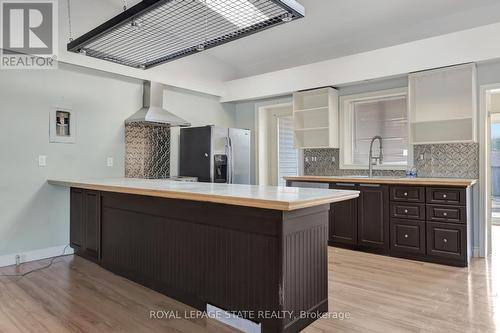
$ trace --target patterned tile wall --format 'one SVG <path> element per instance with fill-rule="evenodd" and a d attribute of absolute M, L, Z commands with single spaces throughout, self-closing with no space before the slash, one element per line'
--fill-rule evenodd
<path fill-rule="evenodd" d="M 478 178 L 479 172 L 479 145 L 476 143 L 459 143 L 455 144 L 414 145 L 414 164 L 420 177 L 437 177 L 460 178 Z M 304 175 L 332 176 L 363 175 L 368 175 L 368 170 L 352 170 L 339 168 L 339 149 L 306 149 L 304 152 Z M 406 172 L 399 170 L 374 170 L 374 175 L 381 176 L 404 176 Z"/>
<path fill-rule="evenodd" d="M 365 175 L 368 175 L 368 169 L 364 170 L 360 169 L 339 169 L 339 159 L 340 149 L 306 149 L 304 152 L 304 175 L 329 176 Z M 399 170 L 373 170 L 375 176 L 404 176 L 406 172 Z"/>
<path fill-rule="evenodd" d="M 419 176 L 426 177 L 472 178 L 479 178 L 479 143 L 455 143 L 453 144 L 414 145 L 414 164 L 418 171 Z"/>
<path fill-rule="evenodd" d="M 125 125 L 125 177 L 130 178 L 158 179 L 170 177 L 170 128 L 166 125 L 147 123 L 133 123 Z"/>

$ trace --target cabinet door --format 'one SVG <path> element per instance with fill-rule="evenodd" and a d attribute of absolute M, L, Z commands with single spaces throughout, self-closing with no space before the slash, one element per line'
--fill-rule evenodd
<path fill-rule="evenodd" d="M 357 230 L 358 208 L 358 199 L 349 200 L 335 203 L 330 205 L 329 230 L 329 241 L 335 243 L 353 245 L 357 245 Z M 355 190 L 358 188 L 353 184 L 331 184 L 330 189 L 351 190 Z"/>
<path fill-rule="evenodd" d="M 79 189 L 72 188 L 70 191 L 70 245 L 75 251 L 79 251 L 83 247 L 84 241 L 84 218 L 83 213 L 84 209 L 83 205 L 84 199 L 83 190 Z"/>
<path fill-rule="evenodd" d="M 425 254 L 426 250 L 425 237 L 425 221 L 420 221 L 397 219 L 392 219 L 390 223 L 391 229 L 391 247 L 390 245 L 391 252 L 398 253 L 410 253 Z"/>
<path fill-rule="evenodd" d="M 476 64 L 466 64 L 409 74 L 409 90 L 410 100 L 409 107 L 412 143 L 419 144 L 461 142 L 477 141 L 476 125 L 477 119 L 476 110 L 477 106 L 476 93 L 477 86 L 476 81 Z"/>
<path fill-rule="evenodd" d="M 389 191 L 387 185 L 369 184 L 359 184 L 360 195 L 358 202 L 358 245 L 369 248 L 385 250 L 389 249 Z"/>
<path fill-rule="evenodd" d="M 100 192 L 84 190 L 84 195 L 84 243 L 84 251 L 86 255 L 92 258 L 98 259 L 100 250 L 100 231 L 101 209 L 101 205 Z"/>
<path fill-rule="evenodd" d="M 466 229 L 465 225 L 458 224 L 431 222 L 427 222 L 427 255 L 437 258 L 450 259 L 466 261 L 467 255 L 467 248 Z"/>

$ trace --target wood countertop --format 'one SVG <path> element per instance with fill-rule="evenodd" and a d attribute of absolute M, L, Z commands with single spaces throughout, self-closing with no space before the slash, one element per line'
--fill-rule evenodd
<path fill-rule="evenodd" d="M 189 200 L 269 209 L 287 211 L 358 198 L 359 191 L 280 187 L 274 186 L 265 186 L 184 182 L 180 182 L 168 180 L 156 180 L 134 179 L 116 178 L 114 179 L 80 180 L 48 180 L 49 184 L 58 186 L 79 188 L 92 190 L 132 194 L 168 198 Z"/>
<path fill-rule="evenodd" d="M 459 187 L 469 187 L 477 183 L 477 179 L 465 179 L 443 178 L 418 178 L 378 177 L 371 178 L 354 176 L 293 176 L 289 177 L 284 177 L 285 180 L 294 181 L 321 182 L 336 182 L 343 183 L 347 182 L 352 183 L 381 184 L 410 185 L 456 186 Z"/>

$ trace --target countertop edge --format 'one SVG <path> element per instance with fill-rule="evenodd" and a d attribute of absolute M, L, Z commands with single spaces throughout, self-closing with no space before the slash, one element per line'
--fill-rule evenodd
<path fill-rule="evenodd" d="M 359 193 L 327 198 L 300 200 L 294 202 L 290 202 L 275 200 L 252 198 L 234 197 L 223 195 L 218 195 L 179 191 L 166 189 L 147 189 L 119 186 L 82 183 L 75 181 L 70 181 L 48 180 L 48 184 L 58 186 L 71 188 L 71 187 L 98 191 L 119 193 L 140 195 L 174 199 L 198 201 L 224 204 L 257 208 L 285 211 L 290 211 L 343 201 L 353 199 L 359 197 Z"/>
<path fill-rule="evenodd" d="M 475 179 L 466 179 L 444 178 L 363 178 L 343 176 L 339 177 L 331 176 L 290 176 L 288 177 L 284 177 L 285 180 L 296 181 L 334 182 L 367 183 L 402 185 L 423 185 L 446 186 L 469 187 L 475 185 L 478 181 Z"/>

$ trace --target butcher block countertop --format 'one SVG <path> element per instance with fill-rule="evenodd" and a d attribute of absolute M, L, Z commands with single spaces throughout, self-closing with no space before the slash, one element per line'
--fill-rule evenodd
<path fill-rule="evenodd" d="M 440 186 L 446 186 L 469 187 L 477 183 L 477 179 L 466 179 L 444 178 L 412 178 L 384 177 L 386 176 L 378 177 L 376 176 L 371 178 L 359 176 L 291 176 L 289 177 L 284 177 L 285 180 L 290 181 L 324 182 L 336 182 L 343 183 L 347 182 L 352 183 L 381 184 L 406 185 Z"/>
<path fill-rule="evenodd" d="M 177 199 L 189 200 L 259 208 L 288 211 L 352 199 L 359 197 L 359 191 L 300 188 L 291 188 L 285 187 L 206 183 L 190 182 L 180 182 L 169 180 L 155 180 L 114 178 L 112 179 L 82 180 L 48 180 L 49 184 L 58 186 L 79 188 L 92 190 L 150 196 Z"/>

